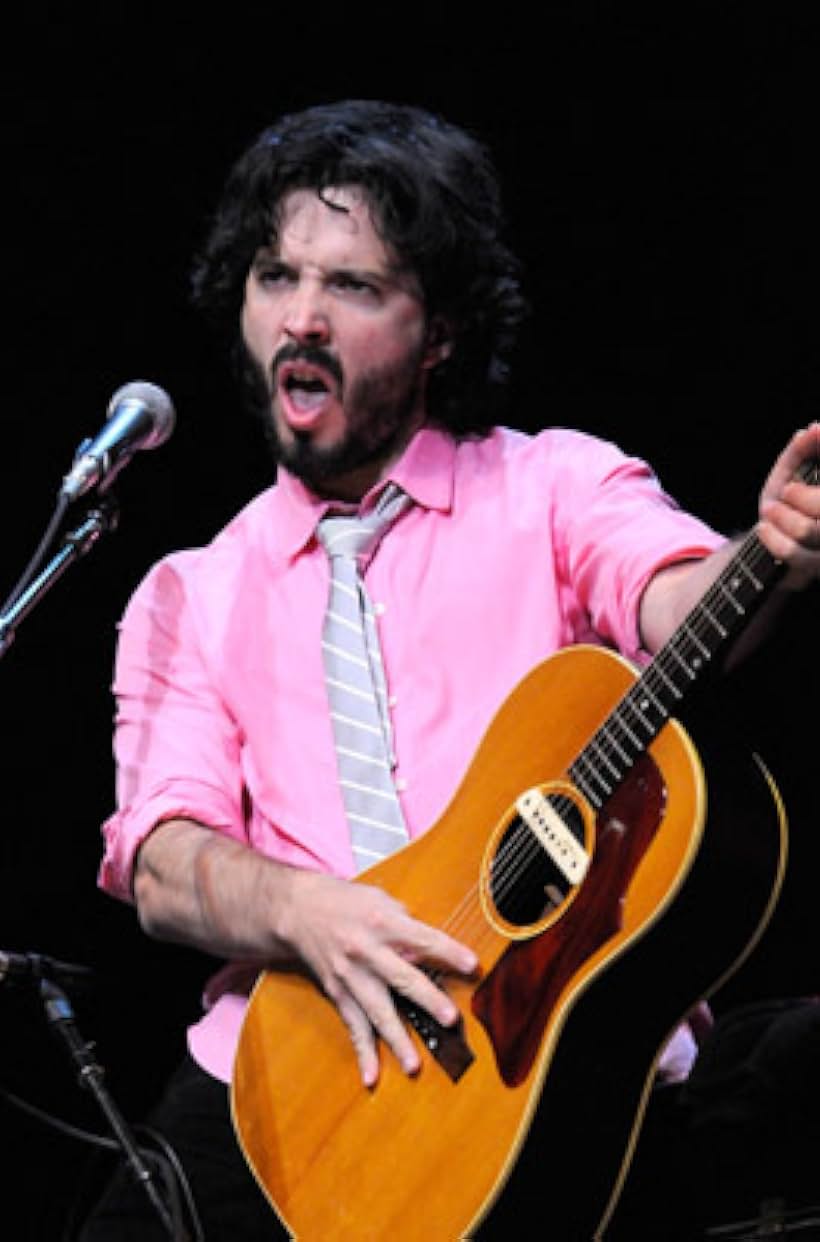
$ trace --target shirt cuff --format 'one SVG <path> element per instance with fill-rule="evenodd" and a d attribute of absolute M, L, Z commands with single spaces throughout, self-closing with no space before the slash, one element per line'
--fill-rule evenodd
<path fill-rule="evenodd" d="M 133 880 L 136 855 L 143 842 L 160 823 L 172 819 L 189 819 L 239 841 L 246 841 L 245 827 L 230 800 L 220 790 L 191 781 L 174 781 L 143 800 L 138 806 L 117 811 L 102 826 L 104 852 L 98 875 L 98 885 L 110 895 L 128 902 L 133 902 Z"/>

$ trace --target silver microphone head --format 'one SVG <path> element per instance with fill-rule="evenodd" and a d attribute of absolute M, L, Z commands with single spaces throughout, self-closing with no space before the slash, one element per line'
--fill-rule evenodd
<path fill-rule="evenodd" d="M 160 387 L 147 381 L 133 381 L 124 385 L 114 393 L 109 403 L 106 418 L 110 419 L 124 402 L 132 400 L 141 402 L 148 408 L 153 417 L 153 429 L 147 439 L 142 443 L 141 448 L 146 449 L 157 447 L 166 442 L 174 430 L 176 418 L 174 407 L 168 393 Z"/>
<path fill-rule="evenodd" d="M 115 392 L 109 403 L 105 423 L 96 437 L 84 441 L 79 447 L 71 469 L 64 479 L 60 494 L 65 501 L 72 502 L 94 487 L 104 492 L 136 451 L 154 448 L 164 443 L 171 435 L 175 425 L 175 411 L 168 394 L 158 386 L 144 381 L 136 381 L 125 385 Z"/>

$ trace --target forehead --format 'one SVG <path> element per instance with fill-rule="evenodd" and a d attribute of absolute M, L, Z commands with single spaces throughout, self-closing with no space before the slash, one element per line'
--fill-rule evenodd
<path fill-rule="evenodd" d="M 280 252 L 310 248 L 331 249 L 360 263 L 364 257 L 385 267 L 395 267 L 395 258 L 379 234 L 372 208 L 363 189 L 356 186 L 340 186 L 318 191 L 308 188 L 291 190 L 283 196 L 277 211 L 277 246 Z"/>

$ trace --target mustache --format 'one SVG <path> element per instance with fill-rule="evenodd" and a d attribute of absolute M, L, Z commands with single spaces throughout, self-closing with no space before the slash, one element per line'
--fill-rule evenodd
<path fill-rule="evenodd" d="M 336 381 L 340 388 L 343 386 L 343 374 L 341 366 L 337 359 L 321 347 L 290 343 L 283 346 L 276 354 L 271 362 L 270 373 L 273 381 L 278 370 L 286 362 L 301 361 L 319 367 L 324 370 Z"/>

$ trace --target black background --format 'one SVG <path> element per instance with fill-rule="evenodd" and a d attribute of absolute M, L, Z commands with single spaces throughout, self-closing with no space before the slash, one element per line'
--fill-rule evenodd
<path fill-rule="evenodd" d="M 0 43 L 3 356 L 0 470 L 1 588 L 5 596 L 36 546 L 78 441 L 98 428 L 113 390 L 133 378 L 150 379 L 169 390 L 179 415 L 175 436 L 163 449 L 135 460 L 118 485 L 121 526 L 59 584 L 21 628 L 0 669 L 3 728 L 0 833 L 0 948 L 44 953 L 93 967 L 96 986 L 76 1000 L 82 1030 L 96 1043 L 113 1094 L 128 1118 L 137 1118 L 177 1055 L 209 963 L 189 951 L 152 944 L 139 932 L 132 911 L 95 891 L 100 825 L 112 808 L 109 683 L 117 617 L 145 570 L 164 551 L 205 541 L 271 477 L 264 444 L 238 408 L 228 371 L 186 303 L 189 263 L 229 164 L 255 133 L 284 110 L 348 96 L 388 97 L 426 105 L 479 132 L 494 150 L 535 310 L 520 365 L 514 424 L 527 429 L 556 422 L 603 434 L 653 461 L 670 493 L 728 533 L 750 523 L 764 473 L 793 428 L 818 414 L 816 225 L 819 35 L 808 4 L 599 5 L 577 2 L 539 6 L 540 22 L 522 5 L 460 17 L 433 10 L 384 10 L 376 21 L 334 7 L 303 17 L 240 3 L 209 11 L 85 5 L 80 19 L 65 5 L 17 16 Z M 769 936 L 721 1003 L 819 989 L 813 873 L 819 856 L 812 778 L 817 756 L 818 626 L 815 590 L 738 684 L 739 718 L 775 772 L 790 812 L 793 866 Z M 4 1237 L 54 1238 L 85 1172 L 87 1149 L 22 1116 L 0 1098 L 2 1203 Z M 6 988 L 0 992 L 0 1084 L 66 1118 L 99 1122 L 32 996 Z M 719 912 L 704 911 L 703 937 Z"/>

